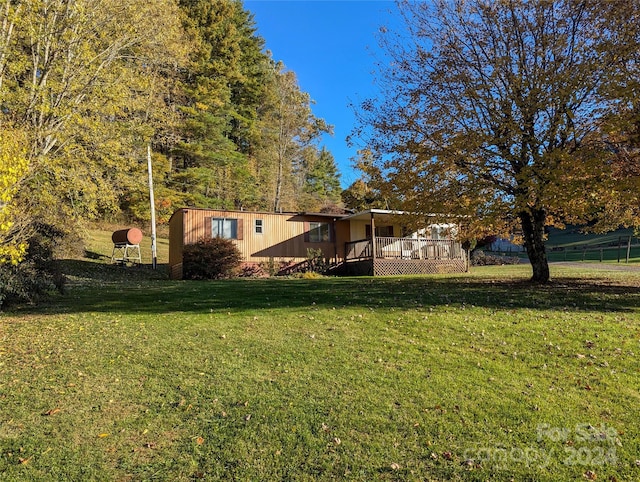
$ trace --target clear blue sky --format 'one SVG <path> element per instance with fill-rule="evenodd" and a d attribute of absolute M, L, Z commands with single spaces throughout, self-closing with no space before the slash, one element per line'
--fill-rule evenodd
<path fill-rule="evenodd" d="M 266 42 L 266 48 L 271 51 L 274 60 L 283 62 L 287 69 L 296 73 L 301 91 L 309 93 L 315 104 L 312 108 L 315 116 L 334 126 L 334 135 L 325 137 L 322 143 L 333 154 L 341 174 L 342 184 L 345 188 L 360 176 L 351 168 L 357 149 L 347 147 L 346 139 L 355 125 L 355 117 L 351 105 L 376 95 L 373 71 L 380 54 L 377 35 L 380 27 L 392 24 L 396 7 L 393 1 L 349 0 L 342 1 L 268 0 L 244 0 L 244 8 L 253 13 L 258 33 Z"/>

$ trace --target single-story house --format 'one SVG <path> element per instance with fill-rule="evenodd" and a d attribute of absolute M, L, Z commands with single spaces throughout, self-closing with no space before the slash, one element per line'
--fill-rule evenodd
<path fill-rule="evenodd" d="M 276 213 L 220 210 L 193 208 L 183 208 L 174 212 L 169 222 L 169 265 L 171 277 L 176 280 L 182 278 L 183 247 L 211 237 L 221 237 L 233 239 L 246 264 L 261 264 L 275 261 L 302 265 L 307 261 L 309 250 L 320 251 L 336 273 L 354 275 L 377 275 L 420 274 L 444 272 L 463 272 L 468 269 L 467 254 L 455 238 L 455 226 L 433 224 L 407 236 L 402 221 L 403 213 L 389 210 L 373 209 L 351 214 L 313 213 Z"/>

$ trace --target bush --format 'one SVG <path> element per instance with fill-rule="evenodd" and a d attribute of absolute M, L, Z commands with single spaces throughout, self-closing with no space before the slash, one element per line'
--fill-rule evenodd
<path fill-rule="evenodd" d="M 505 265 L 509 265 L 520 264 L 521 258 L 514 256 L 502 256 L 486 254 L 483 250 L 474 250 L 471 255 L 471 265 L 474 266 Z"/>
<path fill-rule="evenodd" d="M 6 264 L 0 265 L 0 307 L 23 302 L 35 302 L 48 292 L 56 290 L 63 293 L 66 279 L 62 272 L 59 264 L 55 259 L 54 252 L 63 244 L 67 236 L 63 231 L 52 225 L 41 223 L 35 223 L 30 228 L 31 234 L 27 240 L 28 247 L 23 261 L 16 265 Z"/>
<path fill-rule="evenodd" d="M 243 263 L 240 268 L 238 276 L 240 277 L 257 278 L 266 278 L 270 276 L 268 272 L 264 268 L 262 264 L 250 263 Z"/>
<path fill-rule="evenodd" d="M 329 269 L 329 264 L 325 258 L 322 249 L 309 249 L 308 247 L 307 251 L 308 271 L 314 272 L 320 274 L 324 273 Z"/>
<path fill-rule="evenodd" d="M 276 276 L 281 268 L 281 263 L 277 263 L 273 257 L 269 257 L 268 261 L 260 263 L 260 268 L 269 276 Z"/>
<path fill-rule="evenodd" d="M 194 244 L 185 246 L 183 252 L 183 279 L 216 279 L 229 278 L 238 275 L 239 268 L 241 263 L 241 255 L 238 249 L 231 240 L 220 238 L 213 238 L 209 239 L 204 239 Z"/>
<path fill-rule="evenodd" d="M 321 279 L 325 278 L 325 276 L 318 272 L 312 271 L 305 271 L 307 272 L 295 273 L 291 276 L 294 278 L 298 278 L 308 280 L 312 280 Z"/>

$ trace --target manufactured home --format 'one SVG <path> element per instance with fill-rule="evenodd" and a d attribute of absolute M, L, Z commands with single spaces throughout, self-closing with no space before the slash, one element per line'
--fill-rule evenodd
<path fill-rule="evenodd" d="M 467 257 L 459 242 L 455 240 L 455 229 L 453 225 L 430 225 L 416 232 L 406 233 L 402 212 L 376 209 L 350 214 L 314 213 L 276 213 L 185 208 L 175 211 L 169 222 L 169 263 L 171 278 L 182 279 L 182 253 L 185 246 L 213 236 L 233 239 L 247 265 L 277 262 L 292 267 L 298 266 L 303 269 L 311 250 L 322 253 L 335 274 L 362 275 L 382 275 L 415 274 L 446 272 L 462 272 L 467 270 Z"/>

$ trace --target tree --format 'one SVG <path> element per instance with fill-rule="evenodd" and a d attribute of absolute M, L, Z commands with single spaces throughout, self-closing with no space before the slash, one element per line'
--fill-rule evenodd
<path fill-rule="evenodd" d="M 184 0 L 179 3 L 187 16 L 186 28 L 196 40 L 196 46 L 191 55 L 189 69 L 184 82 L 185 98 L 181 110 L 185 118 L 182 128 L 182 138 L 172 151 L 178 162 L 172 180 L 184 185 L 186 203 L 208 207 L 240 208 L 254 205 L 255 183 L 248 160 L 256 137 L 254 126 L 269 73 L 269 57 L 261 51 L 265 42 L 256 33 L 252 18 L 238 0 Z"/>
<path fill-rule="evenodd" d="M 341 198 L 346 207 L 357 211 L 361 211 L 369 209 L 385 209 L 384 200 L 380 199 L 379 194 L 372 189 L 364 179 L 358 179 L 341 192 Z"/>
<path fill-rule="evenodd" d="M 5 264 L 15 265 L 21 261 L 27 248 L 26 237 L 22 235 L 19 223 L 15 223 L 19 215 L 15 213 L 14 199 L 21 182 L 27 174 L 28 164 L 26 157 L 25 138 L 23 134 L 18 131 L 5 128 L 0 134 L 0 265 Z"/>
<path fill-rule="evenodd" d="M 300 90 L 295 73 L 286 69 L 282 62 L 273 62 L 272 67 L 272 74 L 269 92 L 261 119 L 261 125 L 265 128 L 262 141 L 265 149 L 262 155 L 271 162 L 271 174 L 268 184 L 272 189 L 270 210 L 276 211 L 297 209 L 297 197 L 302 193 L 307 171 L 309 153 L 316 155 L 317 151 L 316 143 L 322 134 L 332 132 L 332 127 L 323 120 L 314 116 L 311 107 L 313 103 L 309 94 Z"/>
<path fill-rule="evenodd" d="M 131 1 L 101 0 L 21 0 L 6 2 L 0 14 L 0 93 L 2 100 L 1 123 L 15 125 L 27 134 L 29 174 L 19 194 L 22 210 L 50 222 L 69 222 L 69 218 L 89 218 L 118 210 L 118 201 L 124 187 L 122 180 L 139 171 L 135 151 L 153 136 L 152 93 L 162 96 L 159 80 L 162 68 L 177 65 L 183 48 L 180 41 L 179 14 L 172 0 Z"/>
<path fill-rule="evenodd" d="M 323 147 L 319 152 L 312 157 L 311 161 L 311 165 L 306 167 L 304 186 L 303 191 L 313 199 L 321 206 L 324 202 L 339 203 L 341 194 L 340 177 L 333 155 Z"/>
<path fill-rule="evenodd" d="M 545 225 L 589 221 L 601 216 L 614 191 L 617 202 L 629 207 L 634 201 L 616 188 L 611 151 L 602 138 L 606 116 L 615 111 L 625 93 L 617 87 L 629 84 L 621 65 L 631 66 L 631 52 L 637 52 L 637 45 L 623 30 L 635 28 L 639 3 L 559 0 L 534 2 L 467 0 L 399 3 L 407 29 L 407 37 L 395 42 L 390 31 L 382 37 L 392 62 L 382 73 L 385 88 L 383 101 L 365 101 L 360 112 L 361 129 L 354 134 L 365 136 L 376 161 L 381 189 L 394 196 L 408 211 L 454 215 L 456 220 L 464 219 L 469 237 L 481 237 L 482 232 L 504 233 L 520 231 L 533 271 L 532 280 L 543 283 L 550 279 L 544 241 Z"/>

